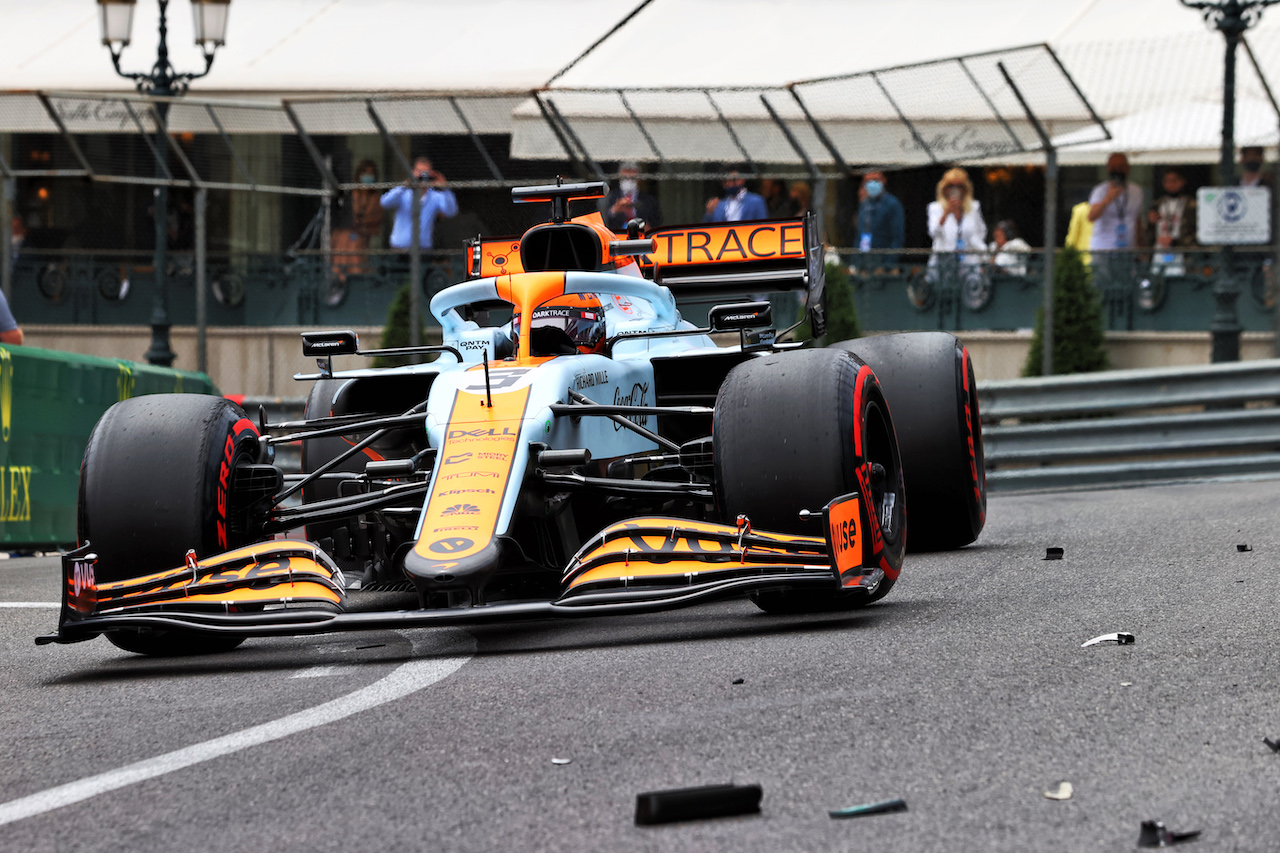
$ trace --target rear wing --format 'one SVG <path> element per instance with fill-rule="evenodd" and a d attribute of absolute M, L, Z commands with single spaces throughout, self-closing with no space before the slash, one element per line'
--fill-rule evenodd
<path fill-rule="evenodd" d="M 655 251 L 640 261 L 657 283 L 667 286 L 677 299 L 714 299 L 743 296 L 765 292 L 802 291 L 807 294 L 806 304 L 815 336 L 825 332 L 825 272 L 824 249 L 818 237 L 814 215 L 808 214 L 801 218 L 748 221 L 662 228 L 645 235 L 655 240 Z"/>
<path fill-rule="evenodd" d="M 647 277 L 670 288 L 677 300 L 713 300 L 747 296 L 766 292 L 805 291 L 806 305 L 815 337 L 825 332 L 825 278 L 824 249 L 817 233 L 813 214 L 797 218 L 666 227 L 649 232 L 645 237 L 654 241 L 653 253 L 636 257 Z M 477 238 L 467 243 L 467 273 L 470 278 L 523 273 L 519 238 Z"/>

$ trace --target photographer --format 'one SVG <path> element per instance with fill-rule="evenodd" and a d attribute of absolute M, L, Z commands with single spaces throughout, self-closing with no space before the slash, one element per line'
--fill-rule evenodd
<path fill-rule="evenodd" d="M 1112 282 L 1123 286 L 1133 275 L 1135 258 L 1132 250 L 1143 245 L 1144 194 L 1140 186 L 1128 181 L 1130 168 L 1126 155 L 1117 152 L 1112 154 L 1107 161 L 1108 180 L 1095 186 L 1089 197 L 1088 219 L 1093 225 L 1090 246 L 1095 270 L 1099 275 L 1097 285 L 1104 287 Z"/>
<path fill-rule="evenodd" d="M 381 196 L 380 203 L 382 208 L 395 210 L 395 217 L 389 241 L 392 247 L 399 250 L 409 250 L 412 244 L 412 209 L 415 184 L 420 195 L 419 226 L 419 248 L 424 251 L 433 248 L 434 223 L 437 217 L 453 218 L 458 212 L 458 206 L 453 191 L 447 188 L 445 176 L 433 169 L 429 158 L 420 156 L 414 160 L 413 177 L 405 181 L 403 186 L 391 189 Z"/>

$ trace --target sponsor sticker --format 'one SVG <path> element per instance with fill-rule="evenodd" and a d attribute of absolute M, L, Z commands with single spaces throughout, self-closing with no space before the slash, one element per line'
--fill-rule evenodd
<path fill-rule="evenodd" d="M 827 516 L 832 553 L 832 560 L 839 574 L 843 575 L 846 571 L 862 569 L 861 532 L 859 528 L 859 502 L 855 496 L 829 507 Z"/>
<path fill-rule="evenodd" d="M 428 546 L 431 551 L 442 554 L 455 554 L 466 550 L 474 546 L 474 540 L 463 537 L 443 537 L 434 541 Z"/>

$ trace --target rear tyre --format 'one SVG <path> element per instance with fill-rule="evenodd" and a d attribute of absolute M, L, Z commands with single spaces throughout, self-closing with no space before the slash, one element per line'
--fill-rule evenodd
<path fill-rule="evenodd" d="M 236 529 L 233 482 L 235 466 L 258 458 L 258 432 L 239 407 L 224 398 L 191 394 L 158 394 L 124 400 L 109 408 L 92 431 L 82 463 L 79 489 L 78 540 L 90 543 L 100 557 L 94 571 L 98 582 L 120 581 L 182 566 L 188 548 L 202 558 L 249 543 L 249 534 Z M 244 638 L 147 629 L 108 631 L 107 638 L 121 649 L 156 656 L 201 654 L 228 650 L 240 644 Z"/>
<path fill-rule="evenodd" d="M 887 574 L 874 593 L 857 590 L 775 590 L 753 593 L 752 600 L 770 614 L 848 610 L 880 599 L 890 591 L 900 569 L 907 531 L 901 460 L 889 411 L 875 376 L 859 360 L 839 351 L 817 349 L 769 355 L 744 362 L 729 373 L 717 397 L 713 437 L 718 498 L 724 519 L 731 521 L 742 512 L 759 529 L 810 535 L 823 535 L 816 522 L 800 520 L 800 509 L 816 511 L 837 496 L 859 491 L 872 502 L 867 514 L 874 525 L 887 514 L 891 522 L 881 533 L 885 545 L 879 555 Z M 873 465 L 883 466 L 884 478 L 873 484 L 871 474 Z"/>
<path fill-rule="evenodd" d="M 984 527 L 987 497 L 981 426 L 973 367 L 966 347 L 954 336 L 944 332 L 887 334 L 840 342 L 831 346 L 854 354 L 870 366 L 881 381 L 893 415 L 902 454 L 912 525 L 911 548 L 912 552 L 952 550 L 973 542 Z"/>

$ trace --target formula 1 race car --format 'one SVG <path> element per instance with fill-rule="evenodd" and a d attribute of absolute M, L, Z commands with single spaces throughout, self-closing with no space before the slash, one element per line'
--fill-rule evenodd
<path fill-rule="evenodd" d="M 196 395 L 155 395 L 123 400 L 104 413 L 87 444 L 79 485 L 79 547 L 63 557 L 63 599 L 58 631 L 37 642 L 76 642 L 102 634 L 122 649 L 156 655 L 226 651 L 247 637 L 654 611 L 744 594 L 770 614 L 857 608 L 887 595 L 899 575 L 905 550 L 951 549 L 973 542 L 983 527 L 987 499 L 974 373 L 965 347 L 945 332 L 884 335 L 813 348 L 771 330 L 771 304 L 741 297 L 765 291 L 800 290 L 814 335 L 823 333 L 824 257 L 811 218 L 663 228 L 644 235 L 635 220 L 624 237 L 607 230 L 598 214 L 568 218 L 571 201 L 603 197 L 607 186 L 597 183 L 516 188 L 514 201 L 551 203 L 552 217 L 513 240 L 473 240 L 468 253 L 469 280 L 437 292 L 429 306 L 442 329 L 442 345 L 365 352 L 352 331 L 305 333 L 302 350 L 320 364 L 302 421 L 269 423 L 260 409 L 255 423 L 229 399 Z M 333 356 L 404 356 L 428 363 L 334 372 Z M 674 296 L 725 301 L 710 310 L 706 328 L 682 320 Z M 302 444 L 302 474 L 285 474 L 274 462 L 274 448 L 294 441 Z"/>

